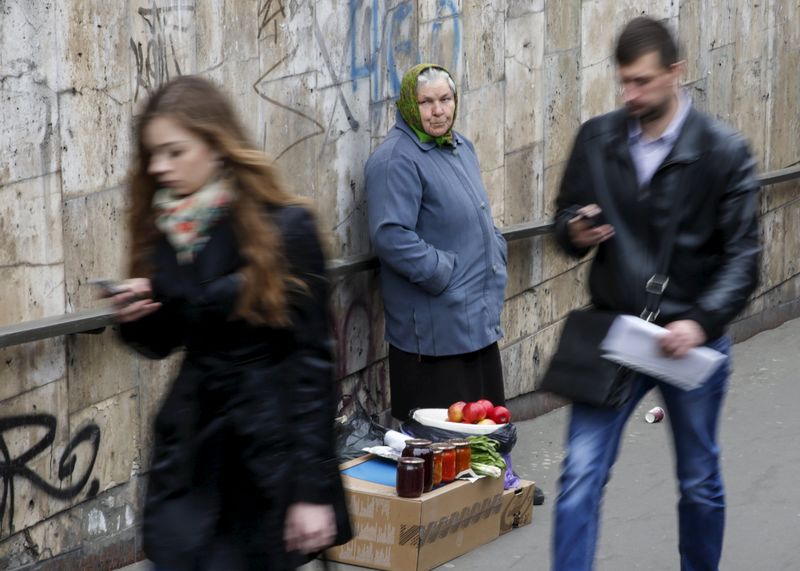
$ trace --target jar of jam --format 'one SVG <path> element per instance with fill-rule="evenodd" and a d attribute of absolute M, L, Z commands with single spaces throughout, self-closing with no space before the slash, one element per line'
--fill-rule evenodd
<path fill-rule="evenodd" d="M 424 460 L 420 458 L 408 457 L 400 457 L 398 461 L 396 477 L 396 490 L 399 497 L 408 498 L 417 498 L 421 496 L 423 492 L 424 468 Z"/>
<path fill-rule="evenodd" d="M 448 442 L 455 447 L 456 455 L 456 475 L 457 475 L 464 471 L 468 470 L 471 466 L 471 448 L 469 442 L 463 439 L 453 439 Z"/>
<path fill-rule="evenodd" d="M 431 448 L 433 453 L 433 487 L 439 486 L 442 482 L 442 466 L 443 452 L 440 445 L 434 443 Z"/>
<path fill-rule="evenodd" d="M 447 483 L 451 482 L 455 479 L 456 473 L 456 451 L 454 446 L 450 443 L 441 445 L 442 455 L 442 482 Z"/>
<path fill-rule="evenodd" d="M 433 453 L 431 449 L 431 441 L 424 439 L 410 439 L 406 441 L 406 445 L 401 456 L 406 457 L 416 457 L 421 458 L 425 461 L 424 492 L 428 492 L 432 489 L 433 483 Z"/>

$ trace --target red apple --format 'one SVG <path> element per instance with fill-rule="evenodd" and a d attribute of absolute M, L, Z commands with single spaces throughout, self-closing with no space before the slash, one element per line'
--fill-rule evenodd
<path fill-rule="evenodd" d="M 464 401 L 459 401 L 450 405 L 447 411 L 447 417 L 448 421 L 457 423 L 462 422 L 463 418 L 463 409 L 466 404 Z"/>
<path fill-rule="evenodd" d="M 496 425 L 497 423 L 493 420 L 489 418 L 485 418 L 477 423 L 477 424 L 482 425 Z"/>
<path fill-rule="evenodd" d="M 487 399 L 479 399 L 476 403 L 484 407 L 484 409 L 486 412 L 486 417 L 488 417 L 493 409 L 494 409 L 494 406 L 492 402 Z"/>
<path fill-rule="evenodd" d="M 505 424 L 511 421 L 511 413 L 506 407 L 502 406 L 495 406 L 492 411 L 487 417 L 490 418 L 498 424 Z"/>
<path fill-rule="evenodd" d="M 463 416 L 465 421 L 469 423 L 476 423 L 482 420 L 486 417 L 486 412 L 483 406 L 474 402 L 470 402 L 472 403 L 467 403 L 463 409 Z"/>

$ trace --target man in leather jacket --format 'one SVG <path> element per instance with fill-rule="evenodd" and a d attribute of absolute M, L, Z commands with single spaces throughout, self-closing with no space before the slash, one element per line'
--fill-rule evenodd
<path fill-rule="evenodd" d="M 646 283 L 656 272 L 656 260 L 672 209 L 679 209 L 678 227 L 657 322 L 668 330 L 660 343 L 665 354 L 679 359 L 690 349 L 704 344 L 728 355 L 731 340 L 725 335 L 726 326 L 744 308 L 757 283 L 760 247 L 757 217 L 757 189 L 754 160 L 740 134 L 694 109 L 688 96 L 679 86 L 683 69 L 673 37 L 663 24 L 643 16 L 629 22 L 619 37 L 615 55 L 624 108 L 592 119 L 581 127 L 566 168 L 556 203 L 555 228 L 558 242 L 566 253 L 579 258 L 597 246 L 588 283 L 594 307 L 639 315 L 646 304 Z M 680 492 L 679 514 L 679 550 L 682 571 L 716 570 L 721 556 L 725 505 L 716 428 L 730 370 L 728 360 L 699 388 L 687 392 L 642 374 L 633 377 L 632 399 L 619 409 L 572 405 L 567 449 L 555 512 L 553 569 L 560 571 L 591 570 L 594 558 L 603 490 L 617 454 L 623 426 L 644 394 L 656 386 L 660 391 L 671 422 Z"/>

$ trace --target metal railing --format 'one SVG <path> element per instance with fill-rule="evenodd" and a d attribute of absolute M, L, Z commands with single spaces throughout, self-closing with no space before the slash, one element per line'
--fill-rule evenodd
<path fill-rule="evenodd" d="M 34 320 L 8 326 L 0 327 L 0 348 L 12 346 L 64 335 L 79 333 L 96 333 L 113 324 L 113 311 L 110 307 L 100 309 L 84 310 L 52 317 Z M 344 258 L 330 260 L 328 264 L 329 273 L 332 279 L 340 278 L 360 272 L 378 268 L 379 264 L 377 258 L 371 254 L 363 254 Z M 542 235 L 552 232 L 553 224 L 549 222 L 531 222 L 504 227 L 501 231 L 508 242 Z M 758 177 L 762 187 L 800 178 L 800 164 L 792 167 L 764 173 Z"/>

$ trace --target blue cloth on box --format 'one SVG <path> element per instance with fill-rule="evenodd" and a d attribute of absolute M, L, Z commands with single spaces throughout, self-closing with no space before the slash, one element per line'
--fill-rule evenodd
<path fill-rule="evenodd" d="M 343 470 L 342 473 L 354 478 L 388 486 L 396 487 L 396 474 L 397 464 L 393 461 L 381 458 L 372 458 L 354 466 Z"/>

